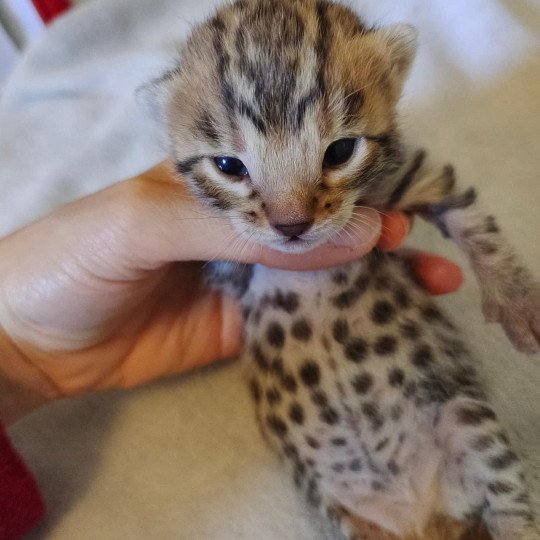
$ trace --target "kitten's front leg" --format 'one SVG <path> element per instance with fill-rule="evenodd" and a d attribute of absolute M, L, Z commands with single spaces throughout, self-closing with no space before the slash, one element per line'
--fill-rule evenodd
<path fill-rule="evenodd" d="M 442 233 L 456 242 L 467 255 L 478 279 L 482 294 L 482 307 L 487 321 L 501 323 L 507 335 L 516 348 L 522 352 L 533 353 L 540 350 L 540 284 L 524 266 L 511 245 L 501 233 L 494 217 L 486 214 L 479 209 L 476 203 L 476 194 L 473 188 L 458 194 L 455 189 L 455 180 L 453 170 L 449 165 L 437 172 L 425 172 L 423 165 L 425 152 L 418 152 L 390 198 L 390 206 L 419 214 L 438 226 Z"/>

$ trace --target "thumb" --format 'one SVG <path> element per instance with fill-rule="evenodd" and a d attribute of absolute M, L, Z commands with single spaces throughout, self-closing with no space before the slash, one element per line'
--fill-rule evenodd
<path fill-rule="evenodd" d="M 175 180 L 168 164 L 163 163 L 137 177 L 123 183 L 134 199 L 128 206 L 133 209 L 132 217 L 134 222 L 129 228 L 131 238 L 134 242 L 132 251 L 137 254 L 138 263 L 142 269 L 161 266 L 171 261 L 204 260 L 226 259 L 249 263 L 259 262 L 268 266 L 292 270 L 309 270 L 339 265 L 359 258 L 369 252 L 378 242 L 381 232 L 381 218 L 378 212 L 370 208 L 355 209 L 352 219 L 337 237 L 303 254 L 287 254 L 250 241 L 236 230 L 229 219 L 204 206 L 191 195 L 181 183 Z"/>

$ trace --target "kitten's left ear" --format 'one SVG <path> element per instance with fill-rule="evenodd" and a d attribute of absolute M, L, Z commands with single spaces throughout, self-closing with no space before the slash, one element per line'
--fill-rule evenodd
<path fill-rule="evenodd" d="M 407 24 L 398 24 L 381 28 L 367 34 L 373 41 L 379 51 L 383 51 L 389 64 L 390 70 L 390 78 L 394 87 L 399 94 L 414 59 L 417 48 L 418 36 L 418 31 L 414 26 Z"/>

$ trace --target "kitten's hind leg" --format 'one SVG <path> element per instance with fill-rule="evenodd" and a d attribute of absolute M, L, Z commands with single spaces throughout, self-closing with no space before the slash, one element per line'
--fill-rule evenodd
<path fill-rule="evenodd" d="M 473 188 L 459 194 L 455 192 L 455 179 L 452 167 L 446 166 L 438 171 L 426 170 L 423 164 L 425 153 L 419 152 L 415 156 L 411 167 L 402 177 L 389 200 L 389 206 L 422 215 L 437 226 L 445 236 L 455 241 L 466 254 L 477 277 L 481 289 L 483 311 L 488 322 L 500 322 L 510 340 L 519 351 L 531 353 L 540 351 L 540 285 L 522 263 L 510 244 L 501 233 L 493 217 L 482 212 L 476 205 L 476 194 Z"/>
<path fill-rule="evenodd" d="M 479 511 L 494 540 L 540 540 L 540 536 L 534 525 L 528 490 L 524 480 L 521 463 L 511 447 L 508 439 L 498 423 L 495 413 L 489 405 L 483 401 L 463 396 L 459 396 L 451 400 L 443 406 L 436 424 L 436 435 L 440 446 L 446 450 L 445 470 L 442 481 L 445 503 L 453 513 L 462 512 Z"/>

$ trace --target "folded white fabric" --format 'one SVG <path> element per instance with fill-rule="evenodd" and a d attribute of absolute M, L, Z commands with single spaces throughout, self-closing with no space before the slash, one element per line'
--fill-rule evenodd
<path fill-rule="evenodd" d="M 292 485 L 260 441 L 236 364 L 231 366 L 122 395 L 97 396 L 58 404 L 24 420 L 11 433 L 36 473 L 49 503 L 50 519 L 38 535 L 59 539 L 78 538 L 305 539 L 324 534 L 297 499 Z M 177 46 L 192 24 L 206 16 L 218 2 L 211 0 L 94 0 L 79 7 L 53 25 L 27 53 L 0 97 L 0 237 L 60 205 L 142 170 L 167 155 L 160 126 L 135 98 L 135 89 L 177 62 Z M 488 207 L 501 218 L 502 225 L 534 270 L 539 272 L 540 132 L 540 4 L 510 0 L 348 0 L 369 22 L 384 24 L 405 20 L 420 28 L 420 53 L 403 103 L 405 132 L 440 156 L 456 164 L 462 183 L 477 185 Z M 536 471 L 540 460 L 540 364 L 513 351 L 497 328 L 483 327 L 475 285 L 470 279 L 459 293 L 443 301 L 451 313 L 458 314 L 485 365 L 485 373 L 503 418 L 514 428 L 519 448 L 529 455 L 529 470 Z M 416 244 L 455 256 L 456 252 L 428 228 L 420 229 Z"/>

